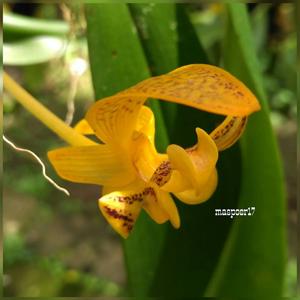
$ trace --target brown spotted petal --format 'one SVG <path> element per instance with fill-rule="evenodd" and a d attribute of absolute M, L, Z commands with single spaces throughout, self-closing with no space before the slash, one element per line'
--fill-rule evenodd
<path fill-rule="evenodd" d="M 133 227 L 139 215 L 143 205 L 143 188 L 138 190 L 120 191 L 110 193 L 100 198 L 98 202 L 99 207 L 103 215 L 113 228 L 117 232 L 124 238 L 127 238 Z"/>
<path fill-rule="evenodd" d="M 184 66 L 164 75 L 153 77 L 143 81 L 131 88 L 119 94 L 125 95 L 149 97 L 177 103 L 189 106 L 213 113 L 224 115 L 237 116 L 245 116 L 260 109 L 260 105 L 255 96 L 241 81 L 223 69 L 215 66 L 204 64 L 193 64 Z"/>
<path fill-rule="evenodd" d="M 210 133 L 210 135 L 216 144 L 217 146 L 219 151 L 221 151 L 226 149 L 230 147 L 239 139 L 243 132 L 246 126 L 247 121 L 247 117 L 235 117 L 229 116 L 225 118 L 225 119 L 219 126 Z"/>
<path fill-rule="evenodd" d="M 126 148 L 130 142 L 133 132 L 136 126 L 140 110 L 147 98 L 154 98 L 185 105 L 213 113 L 224 115 L 242 117 L 246 116 L 261 108 L 256 98 L 248 88 L 240 81 L 232 75 L 224 70 L 215 66 L 200 64 L 195 64 L 182 67 L 164 75 L 150 78 L 141 82 L 136 85 L 113 96 L 101 100 L 92 105 L 87 114 L 86 119 L 97 136 L 105 143 L 117 145 Z"/>
<path fill-rule="evenodd" d="M 161 205 L 161 202 L 157 195 L 157 194 L 152 187 L 147 187 L 145 190 L 145 194 L 143 206 L 144 209 L 148 214 L 156 223 L 160 224 L 165 223 L 168 219 L 169 221 L 169 212 L 164 211 L 164 206 Z"/>

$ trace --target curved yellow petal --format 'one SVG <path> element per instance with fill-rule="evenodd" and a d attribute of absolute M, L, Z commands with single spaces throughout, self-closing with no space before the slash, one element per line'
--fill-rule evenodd
<path fill-rule="evenodd" d="M 178 211 L 173 199 L 169 193 L 161 190 L 161 189 L 155 187 L 152 189 L 154 189 L 158 203 L 159 205 L 168 216 L 168 218 L 174 228 L 179 228 L 180 226 L 180 219 Z"/>
<path fill-rule="evenodd" d="M 218 114 L 234 116 L 245 116 L 260 109 L 259 103 L 253 93 L 239 80 L 229 73 L 219 67 L 203 64 L 192 64 L 176 69 L 170 73 L 145 80 L 133 87 L 123 92 L 122 95 L 126 94 L 132 96 L 141 96 L 160 99 L 193 107 L 206 111 Z"/>
<path fill-rule="evenodd" d="M 174 193 L 179 192 L 181 192 L 192 188 L 192 186 L 191 181 L 187 178 L 186 174 L 182 175 L 182 173 L 177 170 L 171 170 L 171 176 L 170 176 L 168 181 L 163 185 L 161 187 L 162 190 Z"/>
<path fill-rule="evenodd" d="M 196 169 L 196 187 L 195 185 L 196 192 L 200 193 L 203 185 L 214 169 L 218 159 L 218 150 L 216 145 L 212 138 L 203 130 L 197 127 L 196 130 L 198 140 L 197 144 L 193 147 L 186 150 L 194 165 Z"/>
<path fill-rule="evenodd" d="M 85 117 L 99 139 L 105 143 L 117 145 L 120 147 L 127 148 L 137 124 L 138 115 L 141 108 L 146 99 L 145 97 L 133 96 L 135 97 L 122 96 L 120 92 L 114 96 L 102 99 L 91 106 Z"/>
<path fill-rule="evenodd" d="M 193 147 L 188 149 L 184 149 L 177 145 L 170 145 L 167 149 L 167 153 L 173 169 L 179 172 L 180 174 L 173 172 L 169 182 L 163 187 L 164 189 L 169 188 L 169 192 L 179 192 L 188 188 L 188 180 L 191 188 L 195 189 L 196 194 L 201 192 L 203 184 L 205 183 L 215 167 L 218 157 L 218 150 L 213 140 L 204 130 L 197 128 L 196 131 L 198 139 L 198 143 Z M 177 187 L 175 186 L 174 181 L 177 182 Z M 174 185 L 174 190 L 171 189 Z"/>
<path fill-rule="evenodd" d="M 100 210 L 107 221 L 108 221 L 115 231 L 119 233 L 123 238 L 127 238 L 133 227 L 139 215 L 142 208 L 144 195 L 143 194 L 143 190 L 137 189 L 138 190 L 121 191 L 113 192 L 102 197 L 98 201 L 98 205 Z"/>
<path fill-rule="evenodd" d="M 149 180 L 159 165 L 163 160 L 167 159 L 167 156 L 162 154 L 157 153 L 154 143 L 155 125 L 155 120 L 152 110 L 145 106 L 142 106 L 138 118 L 136 128 L 133 134 L 132 139 L 131 154 L 135 167 L 141 178 L 145 181 L 149 181 Z"/>
<path fill-rule="evenodd" d="M 174 145 L 169 145 L 167 149 L 167 153 L 173 170 L 177 170 L 180 174 L 181 176 L 180 178 L 178 174 L 179 180 L 184 178 L 188 181 L 191 187 L 195 188 L 197 185 L 197 171 L 194 164 L 190 157 L 186 151 L 186 150 L 179 146 L 172 144 Z"/>
<path fill-rule="evenodd" d="M 117 188 L 108 186 L 104 186 L 102 189 L 102 195 L 105 195 L 113 192 L 117 190 L 120 191 L 133 191 L 131 190 L 143 191 L 143 202 L 142 206 L 148 214 L 156 223 L 161 224 L 167 221 L 168 220 L 168 216 L 160 206 L 157 199 L 156 194 L 153 189 L 144 182 L 141 180 L 137 178 L 135 181 L 128 185 L 121 187 Z"/>
<path fill-rule="evenodd" d="M 156 194 L 152 188 L 148 186 L 147 190 L 148 190 L 145 197 L 144 198 L 143 207 L 148 214 L 156 223 L 161 224 L 167 221 L 169 218 L 168 214 L 164 211 L 159 204 L 157 199 Z"/>
<path fill-rule="evenodd" d="M 74 127 L 74 130 L 83 135 L 91 135 L 95 134 L 93 130 L 89 124 L 86 119 L 84 119 L 80 120 Z"/>
<path fill-rule="evenodd" d="M 147 186 L 145 182 L 138 177 L 137 176 L 134 180 L 127 184 L 118 186 L 112 186 L 106 185 L 102 187 L 101 192 L 102 196 L 117 191 L 125 191 L 140 190 L 144 190 Z"/>
<path fill-rule="evenodd" d="M 155 120 L 154 115 L 152 111 L 149 107 L 145 106 L 142 106 L 139 112 L 136 127 L 135 129 L 137 133 L 143 133 L 150 141 L 154 146 L 155 125 Z"/>
<path fill-rule="evenodd" d="M 196 64 L 179 68 L 167 74 L 145 80 L 132 87 L 117 94 L 111 97 L 106 98 L 93 104 L 87 113 L 86 118 L 98 137 L 104 142 L 110 144 L 118 144 L 123 148 L 127 148 L 137 124 L 139 112 L 147 98 L 154 98 L 177 103 L 218 114 L 241 117 L 246 116 L 255 111 L 259 110 L 260 106 L 256 98 L 244 84 L 232 75 L 220 68 L 214 66 L 201 64 Z"/>
<path fill-rule="evenodd" d="M 245 128 L 247 121 L 247 117 L 234 117 L 228 116 L 219 126 L 210 133 L 210 135 L 216 144 L 218 148 L 219 152 L 226 149 L 233 145 L 239 138 L 243 132 Z"/>
<path fill-rule="evenodd" d="M 124 153 L 113 150 L 107 145 L 96 145 L 94 146 L 66 147 L 54 150 L 48 152 L 49 159 L 59 176 L 73 182 L 95 184 L 113 186 L 120 186 L 130 183 L 135 177 L 135 171 L 128 158 Z"/>
<path fill-rule="evenodd" d="M 160 156 L 157 152 L 154 144 L 155 124 L 155 119 L 153 113 L 149 107 L 142 106 L 139 113 L 135 131 L 132 137 L 132 146 L 131 152 L 133 160 L 134 165 L 141 178 L 145 181 L 149 181 L 150 178 L 154 172 L 161 161 Z"/>
<path fill-rule="evenodd" d="M 144 135 L 143 133 L 139 133 L 136 138 L 134 136 L 132 143 L 132 150 L 131 150 L 133 162 L 137 172 L 144 181 L 149 181 L 157 170 L 160 165 L 163 161 L 168 160 L 167 154 L 161 154 L 157 153 L 154 145 L 149 138 Z"/>
<path fill-rule="evenodd" d="M 156 169 L 150 181 L 153 182 L 163 190 L 174 193 L 179 193 L 187 190 L 194 189 L 197 195 L 202 193 L 203 184 L 205 184 L 215 167 L 218 157 L 218 150 L 216 144 L 208 134 L 204 130 L 197 128 L 196 130 L 198 141 L 196 145 L 188 149 L 184 149 L 177 145 L 170 145 L 167 149 L 168 160 L 163 161 Z"/>
<path fill-rule="evenodd" d="M 184 203 L 192 205 L 193 204 L 199 204 L 207 200 L 211 197 L 215 190 L 217 186 L 218 179 L 217 176 L 217 172 L 215 168 L 205 184 L 203 184 L 199 192 L 196 191 L 196 189 L 191 189 L 178 193 L 174 193 L 175 196 Z"/>

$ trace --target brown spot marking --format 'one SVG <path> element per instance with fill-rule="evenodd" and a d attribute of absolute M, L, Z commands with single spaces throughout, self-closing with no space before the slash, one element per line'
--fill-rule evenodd
<path fill-rule="evenodd" d="M 116 50 L 112 50 L 111 53 L 113 58 L 117 57 L 117 51 Z"/>
<path fill-rule="evenodd" d="M 137 194 L 135 194 L 131 196 L 119 196 L 117 197 L 117 201 L 121 203 L 133 204 L 133 202 L 139 201 L 139 202 L 143 201 L 143 194 L 141 193 Z"/>
<path fill-rule="evenodd" d="M 163 161 L 158 167 L 155 171 L 151 178 L 151 181 L 155 182 L 158 186 L 163 186 L 169 180 L 171 173 L 171 165 L 170 161 Z"/>
<path fill-rule="evenodd" d="M 144 189 L 143 194 L 145 196 L 150 195 L 154 196 L 152 195 L 155 195 L 155 193 L 153 189 L 154 188 L 148 187 Z"/>
<path fill-rule="evenodd" d="M 107 214 L 116 219 L 123 220 L 126 222 L 128 222 L 133 223 L 134 221 L 133 219 L 125 215 L 121 214 L 115 209 L 110 208 L 106 206 L 104 206 L 104 208 Z"/>
<path fill-rule="evenodd" d="M 233 126 L 237 118 L 238 117 L 233 117 L 223 128 L 214 134 L 213 139 L 216 140 L 223 136 L 227 134 Z"/>

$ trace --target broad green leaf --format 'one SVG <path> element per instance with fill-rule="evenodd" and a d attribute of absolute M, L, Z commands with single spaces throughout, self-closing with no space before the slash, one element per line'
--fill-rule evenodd
<path fill-rule="evenodd" d="M 195 297 L 199 298 L 203 295 L 210 278 L 214 271 L 232 222 L 230 219 L 217 218 L 214 214 L 215 208 L 224 207 L 235 207 L 238 199 L 240 180 L 240 151 L 238 145 L 229 150 L 222 152 L 218 163 L 219 183 L 217 190 L 212 198 L 200 205 L 188 206 L 177 201 L 182 223 L 181 228 L 177 231 L 172 228 L 168 228 L 167 237 L 164 250 L 161 256 L 161 261 L 155 277 L 150 294 L 152 296 L 160 295 L 174 297 Z M 195 128 L 200 127 L 211 131 L 221 119 L 210 114 L 179 105 L 177 109 L 177 114 L 171 129 L 171 142 L 185 146 L 190 146 L 195 143 Z M 184 4 L 176 4 L 176 18 L 178 39 L 177 41 L 179 65 L 183 65 L 195 63 L 209 63 L 207 56 L 197 36 L 194 28 L 190 21 Z M 235 174 L 235 180 L 232 180 L 232 174 Z"/>
<path fill-rule="evenodd" d="M 197 35 L 196 30 L 191 22 L 185 6 L 184 4 L 176 4 L 177 33 L 178 35 L 177 41 L 179 66 L 191 64 L 202 63 L 210 63 L 209 59 Z M 171 131 L 170 138 L 172 143 L 178 143 L 179 145 L 190 146 L 194 141 L 194 135 L 190 132 L 194 132 L 195 127 L 198 126 L 207 130 L 213 128 L 215 121 L 211 118 L 209 118 L 209 114 L 197 110 L 182 106 L 177 106 L 177 118 L 171 126 Z M 209 126 L 208 120 L 212 120 Z M 189 135 L 185 134 L 190 131 Z"/>
<path fill-rule="evenodd" d="M 207 291 L 206 296 L 266 297 L 270 296 L 279 297 L 282 293 L 283 274 L 285 265 L 285 211 L 283 177 L 277 148 L 268 115 L 268 109 L 259 66 L 255 53 L 252 35 L 246 8 L 244 4 L 228 4 L 228 21 L 224 43 L 224 67 L 242 80 L 255 93 L 261 104 L 262 110 L 250 117 L 247 129 L 242 139 L 242 182 L 239 203 L 239 208 L 255 207 L 255 212 L 253 216 L 236 218 L 228 240 L 222 254 L 218 267 Z"/>
<path fill-rule="evenodd" d="M 174 70 L 178 65 L 177 34 L 176 9 L 175 4 L 169 3 L 163 3 L 159 4 L 155 3 L 141 3 L 143 4 L 132 3 L 129 6 L 139 34 L 142 44 L 143 45 L 151 73 L 155 75 L 159 75 Z"/>
<path fill-rule="evenodd" d="M 240 150 L 238 145 L 233 148 L 222 153 L 218 164 L 219 176 L 219 185 L 214 197 L 204 204 L 195 206 L 179 205 L 180 213 L 182 217 L 182 227 L 177 231 L 167 225 L 156 225 L 145 216 L 140 218 L 132 235 L 125 243 L 125 252 L 130 286 L 133 295 L 149 296 L 201 296 L 204 292 L 217 264 L 232 223 L 232 219 L 216 218 L 214 214 L 214 208 L 232 208 L 236 207 L 239 194 L 240 180 Z M 94 84 L 97 97 L 107 96 L 129 86 L 146 77 L 150 76 L 144 56 L 126 6 L 122 4 L 87 5 L 88 37 L 91 65 Z M 177 46 L 179 65 L 191 63 L 208 63 L 207 58 L 199 42 L 183 6 L 178 5 L 176 9 L 178 41 Z M 197 126 L 210 130 L 215 126 L 219 119 L 212 117 L 208 114 L 178 106 L 180 110 L 172 127 L 173 131 L 172 140 L 181 145 L 191 145 L 195 142 L 194 129 Z M 147 45 L 147 39 L 142 39 L 144 48 L 148 47 L 146 51 L 148 62 L 153 63 L 154 58 L 166 62 L 167 58 L 161 57 L 162 53 Z M 157 24 L 153 25 L 153 16 L 148 15 L 146 19 L 148 29 L 152 30 L 152 39 L 160 41 L 160 34 L 151 27 L 157 28 Z M 132 13 L 139 14 L 137 7 Z M 155 20 L 159 22 L 158 11 Z M 166 32 L 162 30 L 162 36 Z"/>
<path fill-rule="evenodd" d="M 113 4 L 104 3 L 106 4 L 86 4 L 87 34 L 92 77 L 96 96 L 98 99 L 107 96 L 111 95 L 140 81 L 150 76 L 146 60 L 139 41 L 136 28 L 132 20 L 128 9 L 126 5 L 121 3 Z M 124 243 L 124 249 L 129 285 L 132 294 L 137 295 L 147 295 L 149 290 L 158 265 L 164 241 L 166 229 L 168 225 L 157 225 L 152 221 L 143 213 L 139 218 L 134 230 L 130 236 Z M 158 133 L 158 137 L 157 142 L 159 147 L 165 147 L 167 143 L 167 137 L 164 131 L 164 127 L 159 109 L 158 102 L 151 107 L 155 110 Z"/>
<path fill-rule="evenodd" d="M 239 147 L 222 153 L 218 166 L 220 181 L 218 189 L 214 197 L 202 205 L 192 206 L 183 205 L 178 202 L 182 223 L 181 228 L 177 231 L 172 228 L 168 228 L 167 238 L 153 282 L 148 294 L 152 296 L 162 295 L 169 296 L 200 296 L 205 289 L 209 279 L 215 268 L 230 227 L 231 221 L 214 217 L 214 208 L 223 205 L 224 199 L 228 199 L 226 205 L 234 208 L 238 199 L 239 179 L 228 185 L 233 172 L 239 177 Z M 176 15 L 172 14 L 174 6 L 167 4 L 158 4 L 154 6 L 147 4 L 134 4 L 132 12 L 137 23 L 143 17 L 143 28 L 147 28 L 148 38 L 144 39 L 142 31 L 141 37 L 150 64 L 154 65 L 153 70 L 159 69 L 161 73 L 167 72 L 171 64 L 169 52 L 156 50 L 152 44 L 159 45 L 159 41 L 165 41 L 163 47 L 173 49 L 177 52 L 178 66 L 193 63 L 208 63 L 208 59 L 198 38 L 194 28 L 185 9 L 185 5 L 176 4 Z M 173 120 L 169 119 L 169 130 L 171 134 L 172 141 L 182 145 L 189 146 L 195 143 L 195 128 L 199 126 L 211 130 L 216 125 L 218 118 L 203 112 L 182 106 L 177 106 L 176 109 L 179 113 L 175 115 Z M 176 25 L 176 40 L 172 39 L 173 32 L 166 26 L 171 23 Z M 171 11 L 167 12 L 167 6 Z M 170 110 L 166 109 L 167 115 Z M 171 55 L 174 59 L 176 55 Z"/>
<path fill-rule="evenodd" d="M 146 60 L 139 41 L 136 28 L 132 20 L 127 7 L 119 3 L 113 4 L 103 3 L 105 4 L 92 4 L 86 6 L 88 27 L 93 29 L 88 29 L 88 42 L 90 51 L 91 68 L 96 98 L 101 98 L 112 95 L 117 92 L 129 87 L 150 76 Z M 162 120 L 162 118 L 158 102 L 153 102 L 150 105 L 156 114 L 157 118 Z M 162 136 L 166 135 L 164 127 L 157 124 L 158 135 Z M 160 141 L 158 137 L 158 148 L 163 147 L 164 142 Z M 95 50 L 95 55 L 92 54 Z"/>
<path fill-rule="evenodd" d="M 179 57 L 180 65 L 185 65 L 195 63 L 209 63 L 209 59 L 207 54 L 203 48 L 201 40 L 199 40 L 197 35 L 196 30 L 193 25 L 188 14 L 185 4 L 176 4 L 177 25 L 178 35 L 178 45 Z"/>
<path fill-rule="evenodd" d="M 143 46 L 150 70 L 153 75 L 160 75 L 168 72 L 176 68 L 179 64 L 178 60 L 177 33 L 176 10 L 175 4 L 171 3 L 131 3 L 129 6 L 139 34 L 141 42 Z M 177 105 L 173 103 L 162 102 L 160 104 L 169 134 L 176 117 Z"/>
<path fill-rule="evenodd" d="M 65 39 L 59 37 L 49 36 L 38 36 L 34 37 L 29 37 L 24 39 L 11 42 L 3 44 L 3 63 L 6 65 L 14 65 L 16 66 L 43 63 L 55 58 L 57 58 L 64 54 L 67 42 Z"/>
<path fill-rule="evenodd" d="M 272 6 L 270 3 L 265 3 L 260 5 L 256 6 L 251 15 L 250 24 L 251 24 L 254 37 L 253 39 L 258 53 L 264 52 L 267 40 L 268 40 L 268 30 L 269 32 L 268 15 L 270 10 Z"/>

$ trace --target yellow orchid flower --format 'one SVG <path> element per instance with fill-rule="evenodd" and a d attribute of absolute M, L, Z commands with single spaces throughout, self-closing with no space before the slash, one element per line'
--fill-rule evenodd
<path fill-rule="evenodd" d="M 56 171 L 62 178 L 75 182 L 101 185 L 103 195 L 99 200 L 99 207 L 105 218 L 119 234 L 125 238 L 129 235 L 142 208 L 147 212 L 154 221 L 160 224 L 169 220 L 176 229 L 180 226 L 180 220 L 176 205 L 170 193 L 186 204 L 198 204 L 210 198 L 217 186 L 217 177 L 216 164 L 218 157 L 218 152 L 231 146 L 241 135 L 245 127 L 248 115 L 260 109 L 259 103 L 249 89 L 237 79 L 222 69 L 210 65 L 196 64 L 182 67 L 164 75 L 147 79 L 128 89 L 93 104 L 86 114 L 86 118 L 79 122 L 73 129 L 48 110 L 21 87 L 7 74 L 3 74 L 4 86 L 23 106 L 71 146 L 51 151 L 48 156 Z M 192 148 L 184 149 L 177 145 L 169 145 L 165 155 L 157 152 L 154 144 L 155 122 L 152 111 L 144 105 L 147 98 L 156 98 L 181 104 L 214 113 L 226 116 L 225 120 L 209 134 L 199 128 L 195 128 L 198 141 Z M 85 136 L 94 133 L 102 143 L 97 143 Z"/>
<path fill-rule="evenodd" d="M 218 152 L 231 146 L 240 136 L 245 126 L 249 114 L 260 109 L 259 103 L 249 89 L 237 79 L 227 72 L 215 66 L 199 64 L 182 67 L 162 76 L 153 77 L 115 95 L 96 102 L 88 111 L 84 120 L 80 121 L 75 128 L 76 132 L 83 135 L 95 134 L 102 143 L 83 142 L 78 145 L 50 151 L 48 156 L 58 174 L 63 178 L 75 182 L 103 185 L 103 195 L 99 200 L 99 208 L 106 219 L 122 237 L 127 238 L 133 227 L 142 209 L 144 209 L 154 221 L 160 224 L 169 220 L 176 229 L 180 226 L 180 218 L 171 193 L 186 204 L 198 204 L 210 198 L 217 186 L 217 175 L 216 164 L 218 157 Z M 177 145 L 169 145 L 165 155 L 157 152 L 154 143 L 155 128 L 153 112 L 143 104 L 148 98 L 155 98 L 182 104 L 213 113 L 227 116 L 221 125 L 209 134 L 199 128 L 195 128 L 198 141 L 192 148 L 184 149 Z"/>

